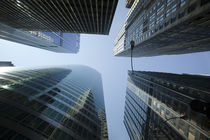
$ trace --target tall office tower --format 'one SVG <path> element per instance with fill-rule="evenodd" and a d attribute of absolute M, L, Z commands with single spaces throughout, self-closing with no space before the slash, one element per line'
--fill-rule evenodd
<path fill-rule="evenodd" d="M 38 140 L 42 139 L 75 140 L 104 140 L 108 139 L 105 108 L 104 103 L 101 76 L 98 72 L 88 67 L 83 66 L 73 65 L 73 66 L 41 68 L 6 68 L 0 69 L 0 132 L 0 139 L 31 139 Z"/>
<path fill-rule="evenodd" d="M 195 75 L 181 74 L 183 75 L 166 73 L 133 71 L 133 73 L 129 70 L 128 76 L 124 117 L 124 123 L 125 125 L 131 140 L 143 140 L 141 139 L 150 140 L 182 140 L 186 139 L 191 140 L 210 140 L 210 116 L 209 112 L 210 94 L 210 76 Z"/>
<path fill-rule="evenodd" d="M 118 56 L 122 56 L 129 57 L 131 52 L 130 46 L 130 42 L 133 40 L 135 43 L 133 54 L 134 57 L 141 57 L 162 55 L 179 54 L 208 51 L 210 50 L 210 33 L 209 35 L 210 29 L 210 0 L 135 0 L 132 4 L 132 1 L 126 0 L 132 5 L 128 13 L 125 23 L 119 33 L 114 43 L 114 55 Z"/>
<path fill-rule="evenodd" d="M 12 66 L 13 68 L 14 64 L 12 62 L 8 61 L 0 61 L 0 67 L 11 67 Z"/>
<path fill-rule="evenodd" d="M 119 0 L 99 0 L 95 1 L 91 0 L 90 1 L 84 0 L 55 0 L 51 1 L 41 0 L 32 0 L 28 1 L 22 0 L 4 0 L 0 2 L 0 21 L 3 23 L 16 29 L 20 29 L 30 31 L 36 31 L 59 32 L 66 32 L 79 33 L 102 34 L 109 34 L 109 32 L 115 11 L 118 1 Z"/>
<path fill-rule="evenodd" d="M 25 31 L 16 29 L 12 27 L 6 25 L 2 23 L 0 23 L 0 38 L 3 39 L 19 43 L 23 44 L 28 45 L 42 49 L 43 49 L 59 53 L 76 53 L 79 51 L 80 45 L 80 34 L 74 33 L 49 32 L 29 31 Z"/>

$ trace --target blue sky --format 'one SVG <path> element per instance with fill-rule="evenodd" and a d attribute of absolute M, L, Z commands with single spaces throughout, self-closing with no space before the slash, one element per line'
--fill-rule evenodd
<path fill-rule="evenodd" d="M 119 31 L 125 20 L 128 9 L 125 8 L 125 0 L 119 0 L 118 6 L 116 12 L 112 25 L 109 36 L 99 35 L 91 35 L 83 34 L 81 35 L 80 50 L 79 54 L 64 54 L 51 52 L 24 45 L 11 42 L 0 39 L 0 60 L 11 61 L 17 66 L 36 66 L 57 65 L 80 64 L 89 66 L 99 71 L 102 75 L 106 109 L 108 125 L 109 136 L 110 140 L 128 140 L 129 138 L 123 124 L 124 103 L 125 99 L 125 95 L 127 76 L 127 70 L 130 69 L 130 58 L 114 57 L 113 54 L 114 41 Z M 134 70 L 143 70 L 164 72 L 183 73 L 210 74 L 210 52 L 203 52 L 201 53 L 197 53 L 181 55 L 159 56 L 154 57 L 134 58 Z"/>

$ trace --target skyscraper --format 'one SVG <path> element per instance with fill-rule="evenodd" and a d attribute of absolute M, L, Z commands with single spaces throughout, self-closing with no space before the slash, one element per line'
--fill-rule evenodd
<path fill-rule="evenodd" d="M 109 32 L 118 1 L 119 0 L 99 0 L 95 1 L 91 0 L 90 1 L 84 0 L 55 0 L 51 1 L 41 0 L 32 0 L 28 1 L 22 0 L 4 0 L 0 2 L 0 21 L 3 23 L 16 29 L 20 29 L 28 31 L 35 31 L 58 32 L 64 32 L 79 33 L 102 34 L 109 34 Z"/>
<path fill-rule="evenodd" d="M 47 50 L 60 53 L 76 53 L 79 51 L 80 45 L 80 34 L 72 33 L 49 32 L 29 31 L 25 31 L 16 29 L 12 27 L 6 25 L 2 23 L 0 23 L 0 38 L 11 41 L 23 44 L 32 46 L 38 48 Z"/>
<path fill-rule="evenodd" d="M 210 21 L 210 0 L 136 0 L 134 1 L 130 0 L 126 0 L 126 6 L 131 7 L 128 13 L 126 20 L 117 37 L 114 44 L 114 55 L 118 56 L 122 56 L 129 57 L 131 52 L 130 43 L 133 40 L 135 44 L 133 51 L 133 56 L 135 57 L 154 56 L 161 55 L 180 54 L 197 52 L 208 51 L 210 50 L 209 46 L 210 44 Z"/>
<path fill-rule="evenodd" d="M 209 107 L 210 99 L 210 76 L 205 75 L 195 75 L 181 74 L 183 75 L 175 74 L 154 72 L 150 72 L 134 71 L 133 73 L 129 70 L 128 76 L 124 117 L 124 123 L 125 125 L 131 140 L 158 140 L 156 139 L 165 140 L 180 140 L 184 139 L 193 140 L 206 140 L 210 139 L 210 117 L 209 113 L 210 105 Z M 196 101 L 200 103 L 195 106 L 200 107 L 205 104 L 204 111 L 197 112 L 191 104 Z"/>
<path fill-rule="evenodd" d="M 103 95 L 101 76 L 96 70 L 83 66 L 73 65 L 73 66 L 42 68 L 4 68 L 0 70 L 0 132 L 0 139 L 59 139 L 66 140 L 64 139 L 79 140 L 104 140 L 108 139 L 106 120 L 106 116 Z"/>

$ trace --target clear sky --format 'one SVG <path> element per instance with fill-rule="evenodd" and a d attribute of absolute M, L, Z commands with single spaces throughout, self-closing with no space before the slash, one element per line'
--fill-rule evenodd
<path fill-rule="evenodd" d="M 79 54 L 68 54 L 56 53 L 43 50 L 32 47 L 3 40 L 0 39 L 0 61 L 11 61 L 17 66 L 38 66 L 55 65 L 78 64 L 86 65 L 91 67 L 99 71 L 102 75 L 103 84 L 107 117 L 108 125 L 109 136 L 110 140 L 128 140 L 129 138 L 127 133 L 123 124 L 123 120 L 124 106 L 126 86 L 127 76 L 127 70 L 130 69 L 130 58 L 114 57 L 113 54 L 114 41 L 119 31 L 125 20 L 128 9 L 125 8 L 125 0 L 119 0 L 118 6 L 115 15 L 110 32 L 110 36 L 98 35 L 91 35 L 83 34 L 81 35 L 80 50 Z M 162 56 L 152 57 L 138 58 L 134 59 L 134 70 L 143 70 L 164 72 L 183 73 L 210 74 L 210 52 L 205 52 L 201 53 L 195 53 L 191 54 L 179 55 Z"/>

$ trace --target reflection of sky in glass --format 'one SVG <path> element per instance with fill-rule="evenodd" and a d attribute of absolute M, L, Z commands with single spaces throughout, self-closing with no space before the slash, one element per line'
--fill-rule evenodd
<path fill-rule="evenodd" d="M 104 108 L 104 103 L 102 81 L 100 73 L 99 73 L 95 70 L 88 67 L 80 66 L 74 65 L 76 66 L 70 66 L 69 68 L 73 69 L 72 70 L 71 74 L 63 80 L 65 81 L 66 80 L 71 81 L 77 85 L 78 85 L 83 88 L 84 88 L 83 93 L 86 90 L 90 89 L 93 94 L 94 100 L 95 103 L 100 107 Z"/>
<path fill-rule="evenodd" d="M 58 46 L 60 46 L 69 50 L 74 53 L 77 53 L 79 51 L 80 45 L 80 34 L 74 33 L 69 33 L 53 32 L 54 33 L 48 32 L 42 32 L 46 35 L 52 38 L 53 39 L 53 43 Z"/>

